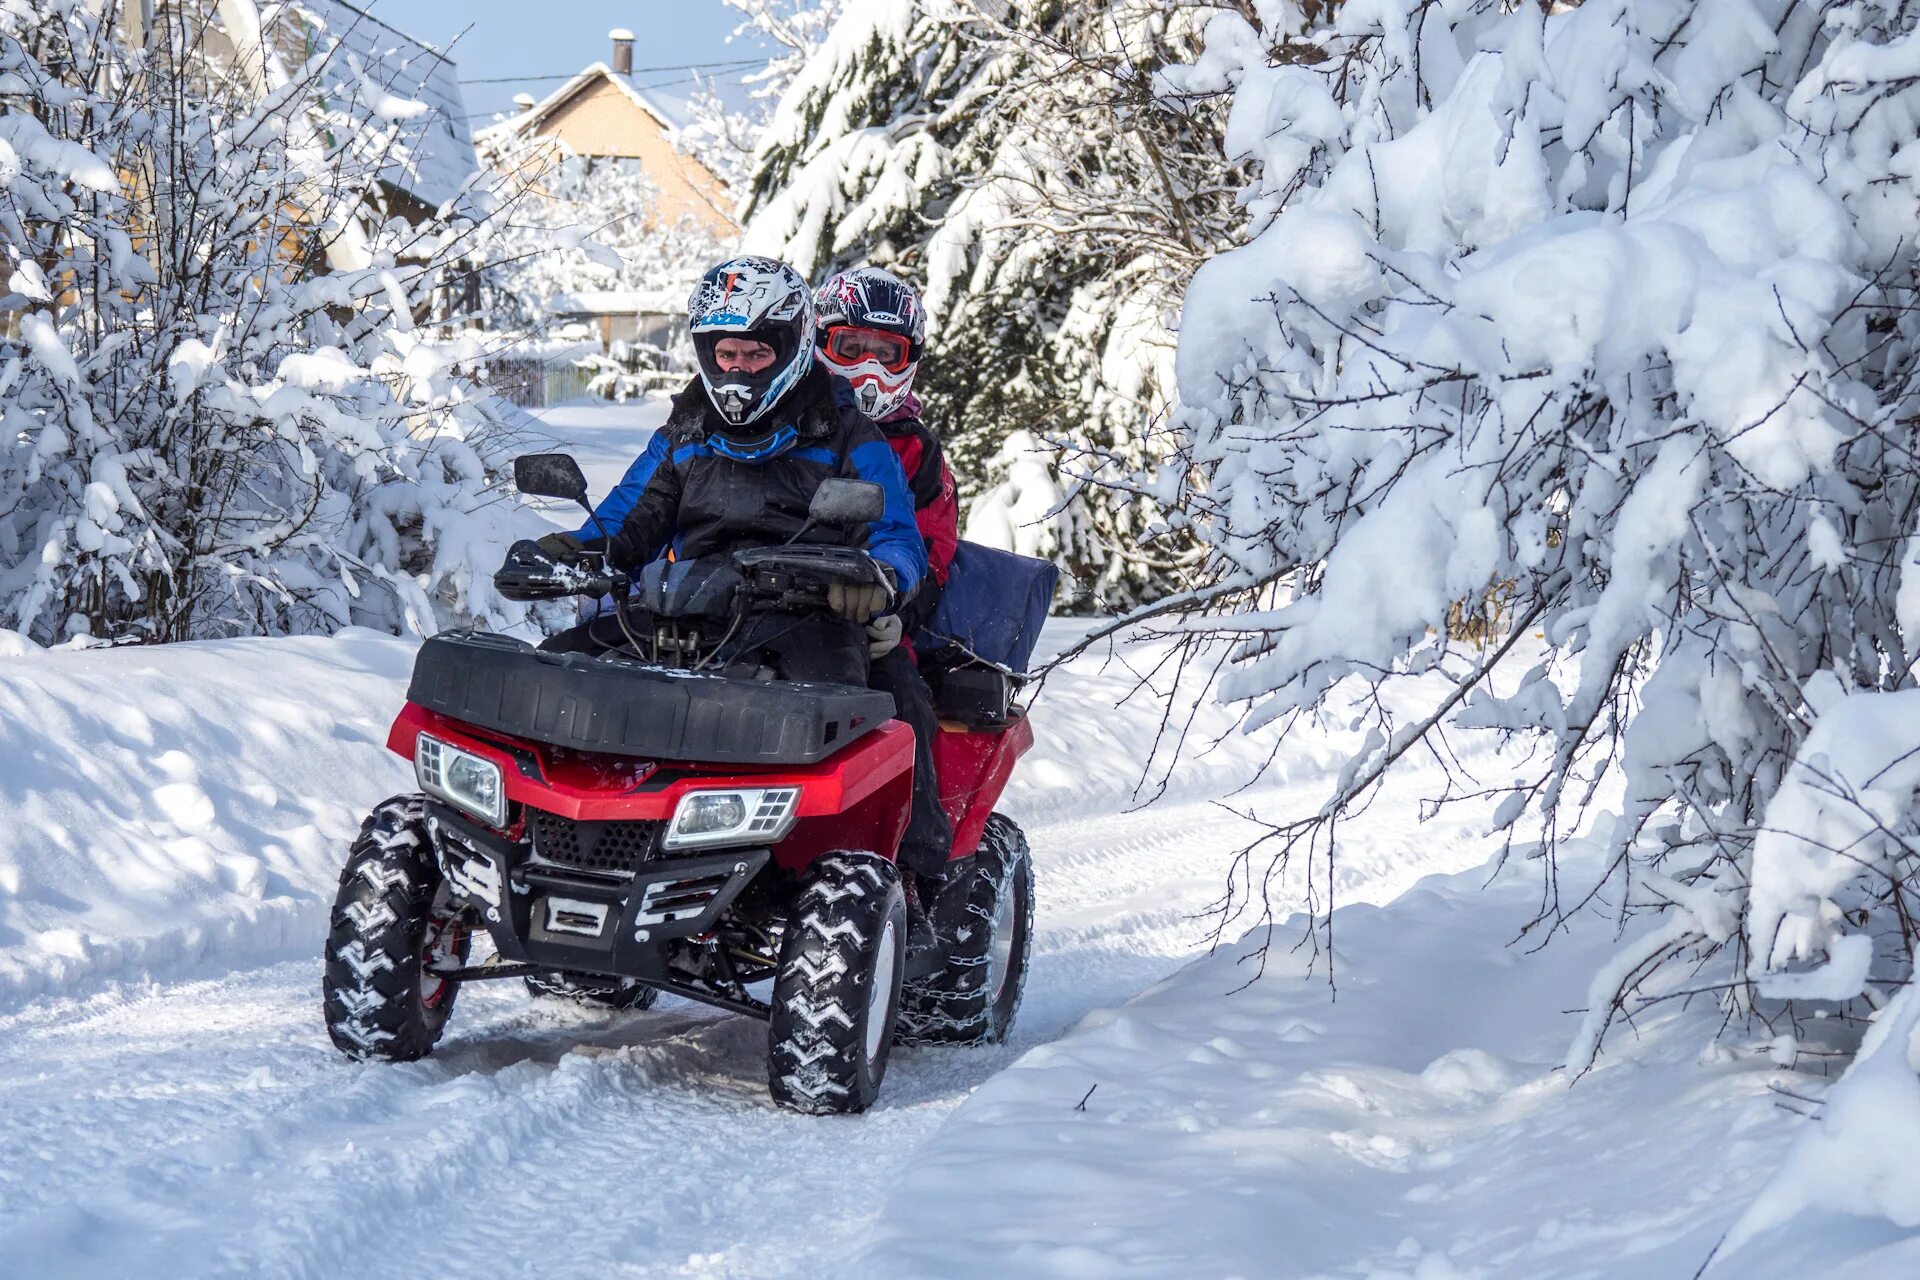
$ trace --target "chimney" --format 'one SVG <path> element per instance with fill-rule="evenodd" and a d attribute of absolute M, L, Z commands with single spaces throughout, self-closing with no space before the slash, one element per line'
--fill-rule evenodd
<path fill-rule="evenodd" d="M 612 69 L 617 74 L 626 75 L 632 73 L 633 61 L 633 42 L 635 38 L 633 31 L 623 28 L 614 28 L 609 34 L 613 47 Z"/>

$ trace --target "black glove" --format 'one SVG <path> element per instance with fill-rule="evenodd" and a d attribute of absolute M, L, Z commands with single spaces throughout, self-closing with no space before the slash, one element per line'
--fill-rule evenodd
<path fill-rule="evenodd" d="M 612 535 L 607 548 L 607 559 L 609 564 L 616 569 L 627 572 L 636 572 L 653 558 L 651 551 L 636 535 L 630 534 L 624 526 Z"/>
<path fill-rule="evenodd" d="M 551 558 L 564 564 L 577 564 L 586 559 L 588 553 L 583 543 L 571 533 L 555 532 L 543 536 L 536 541 L 536 545 Z"/>

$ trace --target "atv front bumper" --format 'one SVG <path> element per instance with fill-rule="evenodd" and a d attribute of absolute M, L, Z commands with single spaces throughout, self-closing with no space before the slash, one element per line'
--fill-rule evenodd
<path fill-rule="evenodd" d="M 469 906 L 487 929 L 503 962 L 602 974 L 666 984 L 666 943 L 710 932 L 724 910 L 771 859 L 768 848 L 745 848 L 689 857 L 648 855 L 600 859 L 592 869 L 541 857 L 532 843 L 510 841 L 445 805 L 429 801 L 426 821 L 439 865 L 457 904 Z"/>

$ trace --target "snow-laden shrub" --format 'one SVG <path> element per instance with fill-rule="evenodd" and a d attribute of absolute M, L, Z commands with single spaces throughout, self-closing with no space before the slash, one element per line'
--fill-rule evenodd
<path fill-rule="evenodd" d="M 1882 1218 L 1910 1231 L 1920 1227 L 1920 1175 L 1910 1155 L 1920 1141 L 1920 985 L 1913 980 L 1911 951 L 1920 905 L 1920 689 L 1842 694 L 1839 682 L 1823 674 L 1810 680 L 1804 693 L 1817 718 L 1766 810 L 1754 847 L 1747 933 L 1753 944 L 1748 969 L 1763 997 L 1848 1002 L 1867 993 L 1877 971 L 1905 970 L 1907 981 L 1885 1000 L 1851 1065 L 1819 1102 L 1819 1110 L 1777 1171 L 1716 1250 L 1717 1265 L 1735 1275 L 1751 1264 L 1741 1250 L 1808 1209 Z M 1810 971 L 1781 972 L 1786 966 L 1810 959 L 1824 962 Z"/>
<path fill-rule="evenodd" d="M 1915 295 L 1920 42 L 1911 8 L 1865 2 L 1804 6 L 1785 0 L 1590 0 L 1576 7 L 1349 0 L 1312 25 L 1292 3 L 1262 0 L 1213 19 L 1203 59 L 1166 75 L 1173 90 L 1231 95 L 1226 157 L 1255 172 L 1241 194 L 1258 234 L 1200 269 L 1186 297 L 1177 356 L 1183 456 L 1154 483 L 1175 529 L 1206 543 L 1208 584 L 1159 610 L 1238 641 L 1220 690 L 1260 725 L 1316 713 L 1342 681 L 1378 686 L 1418 672 L 1447 672 L 1452 688 L 1423 718 L 1397 723 L 1372 699 L 1374 735 L 1320 812 L 1273 833 L 1278 859 L 1336 857 L 1335 820 L 1410 752 L 1444 764 L 1448 726 L 1494 726 L 1540 743 L 1523 772 L 1509 780 L 1453 776 L 1444 799 L 1497 798 L 1494 828 L 1543 865 L 1542 937 L 1586 903 L 1614 912 L 1631 942 L 1600 980 L 1571 1061 L 1589 1064 L 1608 1025 L 1656 973 L 1689 971 L 1688 984 L 1751 1011 L 1750 971 L 1829 955 L 1833 935 L 1747 914 L 1763 901 L 1754 835 L 1815 719 L 1809 681 L 1832 691 L 1907 689 L 1920 636 Z M 1557 864 L 1554 851 L 1607 784 L 1625 787 L 1596 878 Z M 1510 592 L 1513 630 L 1487 650 L 1448 642 L 1447 613 Z M 1905 917 L 1903 954 L 1920 931 Z"/>
<path fill-rule="evenodd" d="M 139 46 L 126 39 L 121 6 L 70 0 L 0 0 L 0 487 L 0 623 L 45 641 L 81 634 L 118 641 L 321 630 L 352 624 L 431 630 L 439 619 L 510 616 L 488 581 L 513 506 L 488 492 L 504 426 L 497 406 L 459 375 L 484 351 L 472 337 L 449 340 L 441 320 L 497 202 L 472 190 L 451 208 L 397 217 L 378 175 L 404 121 L 427 109 L 377 88 L 366 69 L 328 43 L 300 68 L 256 52 L 264 98 L 235 69 L 248 55 L 217 49 L 205 5 L 166 5 Z"/>

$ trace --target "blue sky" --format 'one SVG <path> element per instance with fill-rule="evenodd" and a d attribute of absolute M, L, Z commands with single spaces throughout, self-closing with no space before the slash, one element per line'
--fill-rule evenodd
<path fill-rule="evenodd" d="M 560 85 L 565 77 L 597 60 L 612 60 L 608 31 L 620 26 L 635 31 L 635 83 L 678 95 L 689 91 L 687 64 L 765 57 L 760 45 L 746 40 L 727 41 L 738 14 L 717 0 L 471 0 L 354 0 L 358 5 L 391 26 L 448 51 L 458 66 L 465 101 L 475 129 L 486 125 L 495 113 L 509 110 L 514 94 L 526 92 L 542 98 Z M 745 99 L 738 80 L 748 67 L 713 68 L 733 102 Z"/>

